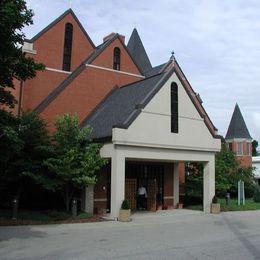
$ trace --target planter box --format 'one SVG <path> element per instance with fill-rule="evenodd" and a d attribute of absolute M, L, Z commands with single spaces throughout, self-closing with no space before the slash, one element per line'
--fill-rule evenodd
<path fill-rule="evenodd" d="M 219 214 L 220 212 L 220 204 L 218 203 L 214 204 L 213 202 L 211 205 L 211 213 L 214 214 Z"/>
<path fill-rule="evenodd" d="M 122 222 L 129 222 L 131 220 L 130 217 L 131 213 L 131 209 L 126 210 L 120 209 L 119 214 L 119 218 L 118 220 Z"/>
<path fill-rule="evenodd" d="M 183 209 L 183 203 L 177 203 L 176 208 L 177 209 Z"/>

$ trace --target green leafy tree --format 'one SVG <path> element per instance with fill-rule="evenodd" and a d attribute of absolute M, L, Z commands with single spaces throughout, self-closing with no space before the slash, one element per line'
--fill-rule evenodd
<path fill-rule="evenodd" d="M 43 160 L 48 158 L 51 153 L 51 143 L 46 128 L 46 124 L 35 112 L 27 111 L 19 118 L 15 118 L 11 117 L 11 120 L 15 120 L 9 130 L 7 127 L 2 138 L 3 142 L 0 142 L 0 148 L 1 154 L 0 158 L 1 168 L 1 172 L 0 177 L 2 182 L 11 183 L 17 187 L 17 194 L 14 194 L 19 197 L 24 183 L 28 177 L 39 173 L 43 170 L 42 165 Z M 7 146 L 12 145 L 12 148 Z"/>
<path fill-rule="evenodd" d="M 257 148 L 258 146 L 258 141 L 254 140 L 253 139 L 252 146 L 252 156 L 258 156 Z"/>
<path fill-rule="evenodd" d="M 54 156 L 44 161 L 44 165 L 48 168 L 50 175 L 44 175 L 34 176 L 38 182 L 46 188 L 54 191 L 59 190 L 62 192 L 67 211 L 69 211 L 69 205 L 74 193 L 75 189 L 83 187 L 88 184 L 96 184 L 96 171 L 100 169 L 106 162 L 106 160 L 100 157 L 100 145 L 92 142 L 90 139 L 91 128 L 86 128 L 80 129 L 78 117 L 76 115 L 72 116 L 68 114 L 64 114 L 63 116 L 57 118 L 55 125 L 57 129 L 53 136 L 54 152 Z"/>
<path fill-rule="evenodd" d="M 33 13 L 31 9 L 27 9 L 26 2 L 23 0 L 1 0 L 0 3 L 0 73 L 0 103 L 8 106 L 13 107 L 15 103 L 15 99 L 10 90 L 14 87 L 13 79 L 24 81 L 32 78 L 36 76 L 36 71 L 45 69 L 42 64 L 35 63 L 33 59 L 29 57 L 26 57 L 22 51 L 22 46 L 26 37 L 22 31 L 24 27 L 33 23 L 32 19 Z"/>
<path fill-rule="evenodd" d="M 194 162 L 188 162 L 190 163 L 186 163 L 185 166 L 186 177 L 184 189 L 185 191 L 185 196 L 192 197 L 201 197 L 202 199 L 203 193 L 203 164 Z"/>
<path fill-rule="evenodd" d="M 225 143 L 223 143 L 222 148 L 220 152 L 216 154 L 215 172 L 216 190 L 219 193 L 223 195 L 228 191 L 229 191 L 235 194 L 237 191 L 237 184 L 239 180 L 245 181 L 245 188 L 248 192 L 247 191 L 247 195 L 251 195 L 251 191 L 254 186 L 254 175 L 253 173 L 254 169 L 250 167 L 242 167 L 233 152 L 227 149 Z"/>
<path fill-rule="evenodd" d="M 221 193 L 225 193 L 230 189 L 233 184 L 232 178 L 234 180 L 239 166 L 239 162 L 237 160 L 235 155 L 232 151 L 228 150 L 225 144 L 222 144 L 222 147 L 220 152 L 216 154 L 215 161 L 215 182 L 216 190 Z"/>

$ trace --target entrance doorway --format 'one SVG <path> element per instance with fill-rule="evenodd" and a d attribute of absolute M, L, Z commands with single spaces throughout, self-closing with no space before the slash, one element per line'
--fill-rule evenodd
<path fill-rule="evenodd" d="M 145 209 L 149 211 L 156 211 L 158 208 L 163 207 L 164 187 L 164 165 L 152 163 L 126 162 L 126 171 L 125 194 L 125 198 L 129 201 L 130 207 L 132 211 L 138 210 L 137 193 L 138 189 L 141 185 L 145 187 L 147 192 L 147 198 L 145 202 Z"/>

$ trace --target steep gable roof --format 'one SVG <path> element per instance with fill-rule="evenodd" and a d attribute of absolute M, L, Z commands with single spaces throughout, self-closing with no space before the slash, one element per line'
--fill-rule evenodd
<path fill-rule="evenodd" d="M 152 66 L 149 59 L 142 42 L 136 28 L 135 28 L 132 33 L 128 42 L 127 47 L 128 50 L 134 60 L 140 68 L 142 71 L 144 75 L 145 71 L 152 69 Z"/>
<path fill-rule="evenodd" d="M 245 122 L 239 107 L 237 103 L 236 105 L 229 125 L 227 133 L 225 139 L 243 138 L 248 139 L 252 139 L 248 130 Z"/>
<path fill-rule="evenodd" d="M 168 78 L 173 74 L 173 69 L 171 72 L 158 74 L 154 76 L 125 86 L 120 88 L 116 87 L 110 93 L 90 115 L 81 123 L 81 128 L 90 125 L 93 129 L 92 138 L 100 139 L 112 136 L 112 128 L 116 126 L 120 128 L 128 128 L 128 127 L 140 113 L 142 108 L 146 105 L 159 90 L 164 84 Z"/>
<path fill-rule="evenodd" d="M 43 111 L 63 90 L 67 87 L 68 87 L 71 82 L 86 68 L 86 64 L 90 64 L 92 62 L 110 45 L 115 39 L 119 39 L 120 42 L 124 45 L 121 40 L 118 34 L 115 34 L 113 37 L 104 43 L 98 46 L 93 53 L 83 61 L 66 79 L 60 84 L 44 99 L 42 101 L 34 110 L 35 112 L 39 113 Z"/>
<path fill-rule="evenodd" d="M 214 138 L 222 138 L 214 132 L 217 130 L 199 101 L 193 90 L 175 59 L 172 59 L 168 62 L 157 67 L 164 72 L 152 76 L 140 81 L 121 87 L 120 89 L 116 88 L 105 98 L 93 112 L 82 121 L 81 127 L 91 125 L 94 130 L 91 138 L 100 139 L 111 137 L 113 127 L 126 128 L 131 124 L 140 113 L 142 108 L 146 105 L 159 90 L 173 73 L 176 73 L 190 99 L 200 115 L 203 119 L 205 124 Z"/>
<path fill-rule="evenodd" d="M 80 22 L 75 14 L 72 9 L 69 9 L 66 11 L 56 19 L 48 25 L 48 26 L 43 29 L 31 39 L 26 39 L 27 42 L 33 42 L 43 35 L 46 32 L 54 26 L 65 17 L 69 14 L 73 15 L 72 16 L 75 20 L 82 31 L 87 39 L 89 41 L 93 48 L 95 48 L 95 46 L 91 39 Z"/>

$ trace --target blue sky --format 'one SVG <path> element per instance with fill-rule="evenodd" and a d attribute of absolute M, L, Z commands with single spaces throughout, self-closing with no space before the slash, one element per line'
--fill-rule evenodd
<path fill-rule="evenodd" d="M 226 1 L 214 0 L 144 0 L 140 1 L 126 0 L 45 0 L 39 1 L 27 0 L 28 6 L 34 10 L 34 25 L 25 29 L 26 37 L 30 38 L 46 26 L 71 6 L 77 16 L 93 41 L 97 45 L 101 43 L 104 36 L 112 32 L 117 32 L 126 36 L 126 42 L 135 26 L 139 33 L 153 66 L 158 65 L 168 60 L 173 49 L 178 61 L 189 81 L 196 92 L 200 93 L 204 106 L 215 125 L 219 130 L 220 134 L 225 135 L 236 103 L 238 103 L 252 137 L 260 142 L 260 4 L 260 0 L 230 0 Z"/>

